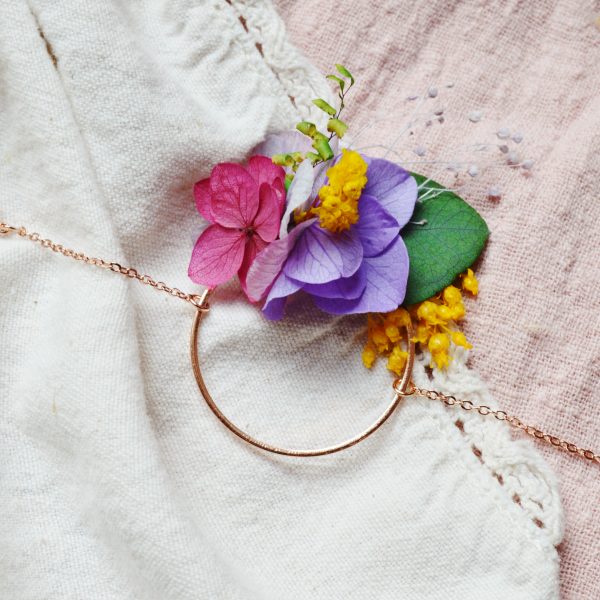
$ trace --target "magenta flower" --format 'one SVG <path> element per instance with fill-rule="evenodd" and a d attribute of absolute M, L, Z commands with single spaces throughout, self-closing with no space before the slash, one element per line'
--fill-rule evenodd
<path fill-rule="evenodd" d="M 251 157 L 246 168 L 238 164 L 222 163 L 215 166 L 209 177 L 196 183 L 194 187 L 194 192 L 197 209 L 210 224 L 201 234 L 194 247 L 188 271 L 189 277 L 196 283 L 212 288 L 228 280 L 237 273 L 243 290 L 247 294 L 246 278 L 249 269 L 258 253 L 264 249 L 277 238 L 285 204 L 284 169 L 273 164 L 270 158 L 261 155 Z"/>
<path fill-rule="evenodd" d="M 368 162 L 367 181 L 359 200 L 359 221 L 346 230 L 337 234 L 321 227 L 317 219 L 312 219 L 299 224 L 288 233 L 282 228 L 281 237 L 258 255 L 248 275 L 248 297 L 255 301 L 264 299 L 263 313 L 270 319 L 281 319 L 287 297 L 300 290 L 309 293 L 320 310 L 334 314 L 343 314 L 392 311 L 403 302 L 408 278 L 409 260 L 405 244 L 399 234 L 412 215 L 417 197 L 417 185 L 415 180 L 406 170 L 386 160 L 363 157 Z M 313 199 L 323 181 L 322 174 L 312 173 L 316 181 L 310 193 Z M 290 187 L 287 202 L 292 203 L 296 190 Z M 306 181 L 297 181 L 297 187 L 306 188 Z"/>

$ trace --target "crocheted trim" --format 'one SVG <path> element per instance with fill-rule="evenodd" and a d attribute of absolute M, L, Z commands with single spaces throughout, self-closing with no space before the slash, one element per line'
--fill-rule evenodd
<path fill-rule="evenodd" d="M 324 125 L 325 121 L 324 113 L 314 106 L 311 99 L 318 97 L 333 101 L 333 94 L 322 75 L 301 53 L 288 39 L 284 23 L 272 4 L 263 0 L 225 0 L 235 11 L 242 26 L 254 44 L 256 50 L 282 87 L 300 117 Z"/>
<path fill-rule="evenodd" d="M 563 535 L 563 516 L 557 480 L 552 470 L 530 440 L 513 440 L 511 431 L 504 423 L 475 414 L 451 408 L 446 409 L 441 404 L 430 406 L 445 423 L 455 425 L 446 429 L 448 435 L 455 438 L 458 434 L 489 480 L 493 482 L 506 500 L 518 507 L 525 518 L 526 529 L 537 539 L 546 541 L 554 547 L 561 542 Z M 417 386 L 429 387 L 470 400 L 476 404 L 483 404 L 494 408 L 498 406 L 483 381 L 466 363 L 468 352 L 458 348 L 450 365 L 446 370 L 429 370 L 430 357 L 425 353 L 418 357 L 413 374 Z"/>

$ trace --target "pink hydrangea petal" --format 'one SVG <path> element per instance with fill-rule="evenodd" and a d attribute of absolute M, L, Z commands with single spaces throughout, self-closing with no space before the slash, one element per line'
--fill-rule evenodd
<path fill-rule="evenodd" d="M 188 271 L 189 277 L 196 283 L 211 287 L 218 285 L 228 280 L 237 273 L 242 263 L 244 256 L 246 237 L 245 233 L 234 229 L 228 229 L 218 225 L 210 225 L 200 236 L 194 248 Z"/>
<path fill-rule="evenodd" d="M 250 226 L 256 216 L 259 206 L 259 186 L 252 176 L 240 165 L 231 163 L 220 163 L 213 168 L 210 178 L 211 210 L 215 222 L 225 227 L 238 228 L 244 228 Z"/>
<path fill-rule="evenodd" d="M 211 206 L 211 201 L 210 182 L 208 177 L 194 184 L 194 193 L 195 203 L 198 211 L 205 219 L 211 223 L 215 222 Z"/>
<path fill-rule="evenodd" d="M 250 158 L 248 162 L 247 169 L 248 173 L 254 178 L 260 188 L 263 183 L 269 184 L 273 189 L 276 199 L 279 204 L 279 210 L 282 211 L 285 201 L 285 189 L 284 185 L 285 177 L 285 172 L 281 166 L 275 165 L 268 156 L 255 155 Z"/>
<path fill-rule="evenodd" d="M 246 281 L 248 297 L 253 301 L 259 301 L 267 292 L 279 274 L 289 254 L 292 250 L 296 242 L 306 228 L 310 227 L 317 219 L 311 219 L 298 225 L 285 237 L 271 243 L 262 251 L 257 255 L 248 272 Z"/>
<path fill-rule="evenodd" d="M 276 193 L 269 184 L 263 183 L 260 187 L 260 200 L 258 212 L 254 220 L 253 225 L 256 232 L 265 242 L 273 242 L 278 236 L 281 219 L 282 206 L 277 197 Z"/>
<path fill-rule="evenodd" d="M 248 238 L 246 242 L 243 261 L 238 271 L 239 280 L 243 291 L 250 300 L 252 301 L 248 294 L 247 287 L 247 274 L 258 253 L 262 251 L 267 246 L 267 242 L 255 235 Z"/>

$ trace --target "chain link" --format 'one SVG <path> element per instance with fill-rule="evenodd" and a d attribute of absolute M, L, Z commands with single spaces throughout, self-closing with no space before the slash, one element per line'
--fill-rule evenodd
<path fill-rule="evenodd" d="M 441 402 L 448 406 L 456 406 L 468 412 L 473 411 L 483 416 L 492 416 L 500 421 L 504 421 L 512 427 L 524 432 L 537 440 L 543 441 L 556 448 L 600 465 L 600 456 L 591 450 L 581 448 L 563 439 L 545 432 L 537 428 L 522 422 L 518 417 L 510 415 L 502 410 L 495 410 L 485 405 L 477 405 L 469 400 L 459 399 L 452 395 L 448 395 L 438 391 L 419 388 L 414 385 L 400 395 L 408 396 L 414 395 Z"/>
<path fill-rule="evenodd" d="M 135 269 L 131 267 L 125 267 L 116 262 L 110 262 L 100 258 L 91 257 L 81 252 L 77 252 L 51 240 L 43 238 L 37 233 L 29 233 L 25 227 L 16 227 L 0 222 L 0 235 L 6 235 L 15 234 L 40 245 L 66 257 L 108 270 L 136 280 L 157 290 L 168 294 L 173 297 L 178 298 L 192 305 L 199 310 L 208 311 L 209 307 L 207 300 L 208 296 L 208 290 L 200 295 L 186 293 L 161 281 L 157 281 L 149 275 L 141 274 Z"/>

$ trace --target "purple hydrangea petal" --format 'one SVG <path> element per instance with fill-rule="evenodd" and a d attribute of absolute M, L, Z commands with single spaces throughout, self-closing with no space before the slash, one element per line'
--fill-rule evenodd
<path fill-rule="evenodd" d="M 400 229 L 397 221 L 378 201 L 375 197 L 367 195 L 363 193 L 360 198 L 359 203 L 359 221 L 355 226 L 362 243 L 365 257 L 371 257 L 381 253 L 399 234 Z"/>
<path fill-rule="evenodd" d="M 404 227 L 412 215 L 417 198 L 417 184 L 414 178 L 404 169 L 398 165 L 384 159 L 370 158 L 367 173 L 367 183 L 362 193 L 376 197 L 379 202 L 397 221 L 400 228 Z"/>
<path fill-rule="evenodd" d="M 305 291 L 313 295 L 328 298 L 355 299 L 359 297 L 363 292 L 366 286 L 366 270 L 359 268 L 355 274 L 347 278 L 343 278 L 324 284 L 305 284 L 303 288 Z"/>
<path fill-rule="evenodd" d="M 278 320 L 283 317 L 284 307 L 288 296 L 296 292 L 301 289 L 301 285 L 288 278 L 282 273 L 280 273 L 270 290 L 262 310 L 265 316 L 270 320 Z"/>
<path fill-rule="evenodd" d="M 253 301 L 259 301 L 265 294 L 273 283 L 280 272 L 294 245 L 304 230 L 308 228 L 317 221 L 314 219 L 302 223 L 295 227 L 287 236 L 271 243 L 258 254 L 249 268 L 246 280 L 247 292 L 248 297 Z"/>
<path fill-rule="evenodd" d="M 387 249 L 378 256 L 365 258 L 361 267 L 365 271 L 367 283 L 364 292 L 358 299 L 352 300 L 324 298 L 318 296 L 314 297 L 315 304 L 323 311 L 334 314 L 347 314 L 377 312 L 388 312 L 397 308 L 403 301 L 405 296 L 409 267 L 409 260 L 406 246 L 399 236 Z"/>
<path fill-rule="evenodd" d="M 289 277 L 299 282 L 318 284 L 327 283 L 341 277 L 349 277 L 357 271 L 363 259 L 363 248 L 357 233 L 352 229 L 339 233 L 333 233 L 320 227 L 316 222 L 312 227 L 307 228 L 298 239 L 283 268 L 283 272 Z"/>

